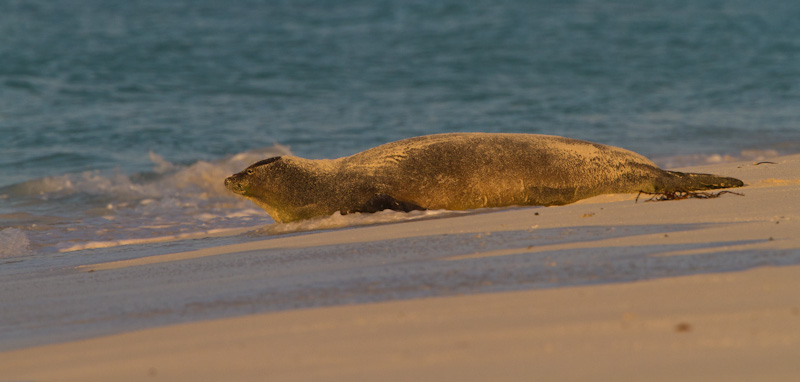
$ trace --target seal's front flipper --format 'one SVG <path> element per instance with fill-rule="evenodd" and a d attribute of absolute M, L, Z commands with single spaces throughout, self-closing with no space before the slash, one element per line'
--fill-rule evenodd
<path fill-rule="evenodd" d="M 398 200 L 386 194 L 376 194 L 363 205 L 357 208 L 354 212 L 363 212 L 372 213 L 388 209 L 398 211 L 409 212 L 415 210 L 424 210 L 426 209 L 413 203 Z"/>

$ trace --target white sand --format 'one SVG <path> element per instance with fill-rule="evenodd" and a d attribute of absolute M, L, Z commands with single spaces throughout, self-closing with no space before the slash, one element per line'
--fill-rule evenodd
<path fill-rule="evenodd" d="M 533 380 L 540 376 L 546 380 L 796 380 L 800 370 L 800 266 L 784 266 L 605 285 L 477 294 L 298 310 L 168 326 L 84 340 L 0 353 L 0 380 L 126 381 L 147 379 L 188 380 Z M 600 254 L 632 251 L 645 258 L 676 258 L 715 254 L 732 259 L 757 259 L 762 254 L 791 257 L 800 251 L 800 155 L 777 158 L 774 164 L 735 163 L 690 169 L 741 178 L 748 186 L 738 190 L 746 196 L 726 195 L 716 199 L 633 204 L 633 195 L 605 195 L 568 206 L 498 212 L 293 236 L 110 263 L 88 265 L 81 269 L 111 278 L 118 272 L 160 264 L 167 273 L 187 261 L 214 257 L 222 259 L 294 248 L 315 248 L 323 252 L 335 244 L 381 242 L 392 239 L 423 241 L 436 235 L 455 234 L 493 235 L 513 231 L 538 232 L 554 228 L 598 227 L 618 230 L 612 235 L 595 234 L 539 246 L 506 246 L 487 240 L 484 245 L 456 247 L 456 252 L 437 257 L 435 246 L 427 264 L 458 264 L 481 259 L 491 262 L 543 252 L 567 253 L 580 250 Z M 619 232 L 621 227 L 653 227 L 648 231 Z"/>

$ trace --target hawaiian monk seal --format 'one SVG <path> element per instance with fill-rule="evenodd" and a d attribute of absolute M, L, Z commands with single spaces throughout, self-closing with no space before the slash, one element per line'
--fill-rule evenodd
<path fill-rule="evenodd" d="M 407 211 L 422 209 L 445 209 L 456 210 L 519 205 L 563 205 L 600 194 L 615 193 L 689 191 L 743 186 L 743 182 L 737 179 L 707 174 L 682 173 L 662 170 L 643 156 L 621 148 L 555 136 L 524 134 L 450 133 L 416 137 L 385 144 L 347 157 L 330 160 L 311 160 L 287 155 L 263 160 L 225 179 L 227 189 L 246 197 L 265 210 L 277 223 L 330 215 L 334 213 L 373 212 L 388 209 Z"/>

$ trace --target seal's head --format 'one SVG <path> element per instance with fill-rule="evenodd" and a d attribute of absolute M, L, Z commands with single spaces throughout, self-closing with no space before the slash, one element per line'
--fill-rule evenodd
<path fill-rule="evenodd" d="M 320 191 L 319 178 L 323 172 L 319 163 L 324 162 L 308 160 L 292 156 L 277 156 L 254 163 L 244 170 L 225 179 L 225 186 L 231 191 L 247 198 L 263 209 L 277 222 L 284 222 L 307 218 L 305 210 L 311 205 L 325 197 Z"/>
<path fill-rule="evenodd" d="M 254 163 L 242 171 L 231 176 L 225 179 L 225 186 L 231 191 L 247 198 L 266 211 L 275 221 L 283 221 L 285 213 L 281 211 L 288 202 L 281 196 L 286 194 L 282 183 L 283 173 L 286 167 L 282 156 L 267 159 Z"/>
<path fill-rule="evenodd" d="M 260 189 L 267 179 L 264 178 L 269 170 L 264 167 L 281 160 L 281 156 L 277 156 L 257 162 L 251 165 L 244 170 L 225 179 L 225 185 L 230 191 L 247 197 L 254 196 L 259 193 Z"/>

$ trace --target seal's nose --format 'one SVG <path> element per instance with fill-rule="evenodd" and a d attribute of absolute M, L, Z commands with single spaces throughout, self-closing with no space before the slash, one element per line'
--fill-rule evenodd
<path fill-rule="evenodd" d="M 238 185 L 235 180 L 233 176 L 229 176 L 231 177 L 227 177 L 224 182 L 226 188 L 233 190 L 233 187 L 235 187 Z"/>
<path fill-rule="evenodd" d="M 225 179 L 224 183 L 226 188 L 231 191 L 238 194 L 242 194 L 242 196 L 245 192 L 243 186 L 240 182 L 242 180 L 237 180 L 236 176 L 235 175 L 229 177 Z"/>

